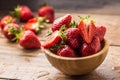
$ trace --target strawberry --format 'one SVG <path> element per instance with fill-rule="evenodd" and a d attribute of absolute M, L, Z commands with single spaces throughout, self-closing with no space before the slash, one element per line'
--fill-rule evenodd
<path fill-rule="evenodd" d="M 70 23 L 72 18 L 70 14 L 66 14 L 66 15 L 57 19 L 53 22 L 52 29 L 53 32 L 60 29 L 62 25 L 65 25 L 68 29 L 70 25 Z"/>
<path fill-rule="evenodd" d="M 84 42 L 80 49 L 81 55 L 83 56 L 87 56 L 97 53 L 99 50 L 100 52 L 101 46 L 100 42 L 99 37 L 95 36 L 92 41 L 92 42 L 88 44 L 89 43 Z"/>
<path fill-rule="evenodd" d="M 38 14 L 40 17 L 44 17 L 49 20 L 49 21 L 51 24 L 54 20 L 54 15 L 55 17 L 54 13 L 55 15 L 54 8 L 51 6 L 44 6 L 38 9 Z"/>
<path fill-rule="evenodd" d="M 47 37 L 46 42 L 43 43 L 45 44 L 41 45 L 45 48 L 49 48 L 58 43 L 61 41 L 61 37 L 59 35 L 59 31 L 57 31 L 53 32 L 50 36 Z"/>
<path fill-rule="evenodd" d="M 98 36 L 101 42 L 104 38 L 104 36 L 106 32 L 106 27 L 102 26 L 98 27 L 96 27 L 95 36 Z"/>
<path fill-rule="evenodd" d="M 79 48 L 82 42 L 82 39 L 80 34 L 80 30 L 77 28 L 68 28 L 66 31 L 67 41 L 68 45 L 72 48 L 75 49 Z"/>
<path fill-rule="evenodd" d="M 3 30 L 3 33 L 6 38 L 11 41 L 16 41 L 13 39 L 17 36 L 15 35 L 20 32 L 20 26 L 18 24 L 12 23 L 10 23 L 6 25 Z"/>
<path fill-rule="evenodd" d="M 57 52 L 57 55 L 65 57 L 76 57 L 77 56 L 75 52 L 72 48 L 67 45 L 62 46 Z"/>
<path fill-rule="evenodd" d="M 41 47 L 41 44 L 39 40 L 35 34 L 31 31 L 30 30 L 26 30 L 21 37 L 19 41 L 20 46 L 21 46 L 26 49 L 37 49 Z"/>
<path fill-rule="evenodd" d="M 12 23 L 16 23 L 16 21 L 12 16 L 8 15 L 7 15 L 3 17 L 0 22 L 0 26 L 2 30 L 3 30 L 3 29 L 7 24 Z"/>
<path fill-rule="evenodd" d="M 87 24 L 82 20 L 81 20 L 78 26 L 78 27 L 80 31 L 80 33 L 82 37 L 86 43 L 91 43 L 91 41 L 92 41 L 95 34 L 95 30 L 96 28 L 93 22 L 91 21 Z"/>
<path fill-rule="evenodd" d="M 32 12 L 28 6 L 22 5 L 20 6 L 19 6 L 16 8 L 15 9 L 13 13 L 12 11 L 12 15 L 20 19 L 20 21 L 25 22 L 34 17 L 33 13 Z"/>
<path fill-rule="evenodd" d="M 34 33 L 38 33 L 41 29 L 45 27 L 44 23 L 46 22 L 45 18 L 39 17 L 37 18 L 33 18 L 28 20 L 28 22 L 24 24 L 25 31 L 26 30 L 30 30 L 34 32 Z"/>

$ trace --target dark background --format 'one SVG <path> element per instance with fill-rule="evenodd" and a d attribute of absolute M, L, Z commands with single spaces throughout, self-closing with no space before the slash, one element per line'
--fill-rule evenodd
<path fill-rule="evenodd" d="M 101 13 L 105 13 L 116 14 L 114 13 L 119 14 L 120 12 L 120 8 L 119 10 L 120 6 L 120 0 L 0 0 L 0 11 L 8 11 L 13 10 L 13 8 L 19 4 L 19 5 L 23 4 L 28 6 L 34 11 L 38 11 L 36 10 L 40 7 L 39 6 L 46 2 L 47 3 L 51 5 L 55 8 L 55 10 L 59 11 L 62 10 L 73 10 L 87 12 L 85 11 L 92 12 Z"/>

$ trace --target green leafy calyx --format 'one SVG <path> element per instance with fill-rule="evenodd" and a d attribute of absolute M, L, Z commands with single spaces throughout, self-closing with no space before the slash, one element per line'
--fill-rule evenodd
<path fill-rule="evenodd" d="M 95 20 L 91 19 L 91 16 L 89 15 L 84 17 L 78 16 L 80 19 L 80 21 L 83 21 L 87 23 L 91 23 L 89 22 L 95 23 Z"/>
<path fill-rule="evenodd" d="M 20 6 L 18 6 L 13 10 L 15 11 L 11 11 L 10 14 L 14 17 L 19 18 L 20 16 Z"/>

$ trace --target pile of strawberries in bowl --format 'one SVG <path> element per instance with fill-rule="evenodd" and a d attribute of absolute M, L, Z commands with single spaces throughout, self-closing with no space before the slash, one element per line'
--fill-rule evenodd
<path fill-rule="evenodd" d="M 44 48 L 48 49 L 57 55 L 65 57 L 73 57 L 88 56 L 94 54 L 98 52 L 102 49 L 101 45 L 104 40 L 104 36 L 106 31 L 106 27 L 102 26 L 97 26 L 95 25 L 95 21 L 90 19 L 90 16 L 82 17 L 79 16 L 80 20 L 80 22 L 76 23 L 74 20 L 72 23 L 72 16 L 70 14 L 66 14 L 65 16 L 59 18 L 54 21 L 52 26 L 51 29 L 52 30 L 48 37 L 47 38 L 46 42 L 42 45 Z"/>
<path fill-rule="evenodd" d="M 50 31 L 49 30 L 48 36 L 46 40 L 42 45 L 42 46 L 44 49 L 45 54 L 49 62 L 57 69 L 63 73 L 67 75 L 80 75 L 87 74 L 95 70 L 104 60 L 107 54 L 109 46 L 107 41 L 104 37 L 106 30 L 107 29 L 103 26 L 97 26 L 95 25 L 95 21 L 90 19 L 90 16 L 83 17 L 79 17 L 80 19 L 80 20 L 77 24 L 74 20 L 72 23 L 72 17 L 70 14 L 66 14 L 65 16 L 59 18 L 54 21 Z"/>

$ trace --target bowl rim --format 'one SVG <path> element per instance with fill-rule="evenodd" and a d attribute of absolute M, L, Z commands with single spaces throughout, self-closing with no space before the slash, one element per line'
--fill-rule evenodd
<path fill-rule="evenodd" d="M 46 54 L 53 57 L 58 59 L 69 60 L 81 60 L 88 59 L 93 57 L 97 57 L 98 55 L 102 54 L 108 49 L 109 45 L 107 40 L 105 38 L 104 40 L 104 45 L 102 49 L 103 50 L 101 50 L 95 54 L 89 55 L 90 56 L 80 57 L 71 57 L 73 58 L 69 57 L 65 57 L 59 56 L 53 53 L 48 49 L 43 48 L 45 53 Z"/>

